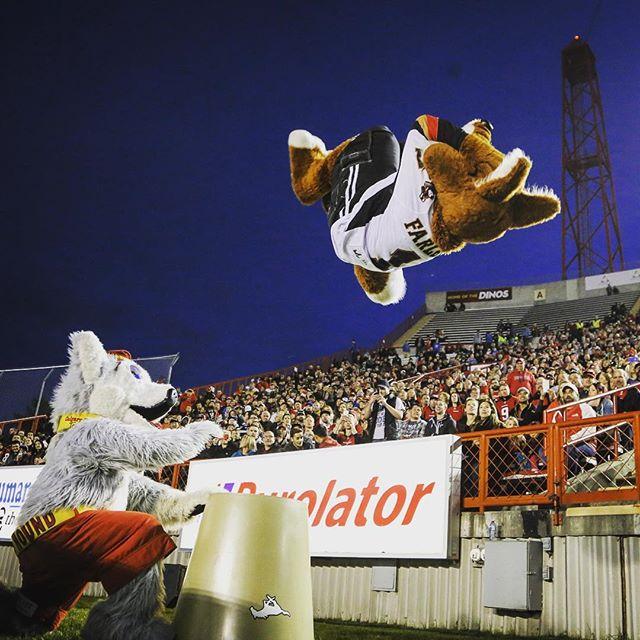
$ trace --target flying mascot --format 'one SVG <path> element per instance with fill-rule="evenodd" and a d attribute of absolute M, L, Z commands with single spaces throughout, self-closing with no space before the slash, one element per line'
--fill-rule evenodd
<path fill-rule="evenodd" d="M 162 561 L 176 546 L 164 528 L 180 526 L 202 510 L 210 491 L 182 492 L 144 477 L 143 472 L 194 458 L 212 437 L 221 437 L 221 428 L 209 421 L 193 422 L 183 429 L 161 430 L 149 423 L 164 416 L 178 400 L 173 386 L 153 382 L 148 373 L 131 359 L 107 353 L 93 332 L 77 332 L 70 335 L 69 365 L 54 394 L 52 420 L 57 432 L 48 449 L 44 467 L 29 491 L 12 538 L 22 574 L 22 587 L 15 592 L 0 586 L 1 633 L 29 636 L 55 629 L 81 596 L 88 582 L 101 582 L 109 597 L 92 607 L 81 636 L 86 640 L 162 640 L 174 637 L 173 629 L 160 616 L 164 596 Z"/>
<path fill-rule="evenodd" d="M 477 119 L 460 128 L 442 118 L 423 114 L 418 118 L 407 136 L 402 150 L 395 136 L 386 126 L 375 127 L 343 142 L 329 152 L 321 139 L 304 130 L 293 130 L 288 138 L 292 189 L 302 204 L 311 205 L 321 200 L 327 214 L 333 247 L 339 259 L 353 265 L 358 282 L 371 300 L 382 305 L 397 303 L 404 297 L 406 286 L 403 269 L 461 249 L 468 243 L 477 244 L 490 242 L 502 236 L 507 230 L 529 227 L 553 218 L 560 211 L 560 201 L 550 189 L 524 186 L 533 163 L 519 148 L 505 155 L 491 145 L 492 127 L 488 121 Z"/>

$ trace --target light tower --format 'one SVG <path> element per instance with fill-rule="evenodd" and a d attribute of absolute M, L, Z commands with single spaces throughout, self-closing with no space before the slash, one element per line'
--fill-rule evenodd
<path fill-rule="evenodd" d="M 594 55 L 588 44 L 576 35 L 573 41 L 562 50 L 563 97 L 562 186 L 562 278 L 579 277 L 612 271 L 624 268 L 623 254 L 609 153 L 605 130 L 603 110 Z"/>

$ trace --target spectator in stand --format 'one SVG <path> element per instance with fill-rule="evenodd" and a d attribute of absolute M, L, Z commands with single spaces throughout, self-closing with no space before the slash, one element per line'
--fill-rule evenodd
<path fill-rule="evenodd" d="M 438 399 L 435 404 L 435 415 L 428 420 L 425 429 L 425 436 L 434 436 L 446 434 L 456 434 L 456 423 L 447 412 L 447 408 L 446 403 L 442 400 Z"/>
<path fill-rule="evenodd" d="M 262 438 L 262 443 L 258 445 L 257 450 L 258 454 L 277 453 L 281 450 L 276 444 L 276 440 L 275 435 L 272 430 L 268 430 L 263 433 Z"/>
<path fill-rule="evenodd" d="M 575 404 L 564 409 L 564 421 L 580 420 L 597 416 L 596 412 L 587 401 L 579 404 Z M 577 388 L 572 382 L 565 382 L 560 387 L 560 394 L 563 404 L 575 403 L 581 399 Z"/>
<path fill-rule="evenodd" d="M 502 383 L 499 387 L 499 395 L 495 402 L 496 409 L 500 420 L 504 422 L 512 414 L 516 404 L 516 400 L 511 393 L 511 390 L 508 384 Z"/>
<path fill-rule="evenodd" d="M 536 379 L 532 372 L 525 368 L 525 362 L 523 358 L 517 358 L 515 362 L 515 368 L 507 377 L 507 383 L 510 388 L 511 394 L 515 396 L 521 387 L 525 387 L 531 395 L 535 390 L 536 386 Z"/>
<path fill-rule="evenodd" d="M 364 411 L 364 416 L 369 422 L 368 435 L 373 442 L 385 440 L 393 440 L 397 439 L 397 421 L 402 419 L 405 408 L 404 404 L 401 399 L 390 394 L 390 383 L 386 380 L 381 380 L 377 386 L 377 393 L 373 394 Z"/>
<path fill-rule="evenodd" d="M 593 437 L 596 433 L 598 427 L 592 426 L 567 429 L 568 440 L 566 449 L 567 459 L 567 464 L 570 475 L 574 475 L 584 470 L 588 458 L 596 458 L 596 443 Z M 565 420 L 570 421 L 596 417 L 596 411 L 587 403 L 581 403 L 565 408 Z M 561 396 L 565 404 L 576 402 L 580 399 L 578 390 L 573 383 L 567 382 L 562 385 L 560 389 Z"/>
<path fill-rule="evenodd" d="M 620 391 L 615 394 L 616 413 L 624 413 L 636 411 L 640 411 L 640 392 L 637 386 Z M 611 381 L 611 389 L 620 389 L 628 385 L 628 377 L 626 371 L 620 367 L 613 370 Z"/>
<path fill-rule="evenodd" d="M 18 441 L 14 441 L 11 445 L 8 453 L 5 457 L 4 462 L 3 461 L 4 466 L 18 466 L 26 464 L 25 459 L 25 454 L 20 443 Z"/>
<path fill-rule="evenodd" d="M 478 411 L 478 419 L 474 426 L 473 431 L 485 431 L 503 428 L 504 424 L 500 421 L 495 404 L 489 398 L 484 398 L 479 402 Z"/>
<path fill-rule="evenodd" d="M 398 425 L 398 439 L 409 439 L 425 436 L 427 423 L 421 416 L 422 412 L 420 405 L 416 403 L 414 404 L 408 409 L 406 419 L 399 422 Z"/>
<path fill-rule="evenodd" d="M 589 405 L 593 408 L 598 416 L 612 415 L 614 412 L 614 407 L 613 402 L 609 396 L 603 396 L 589 401 Z M 609 391 L 604 386 L 598 383 L 592 383 L 588 389 L 588 397 L 592 397 Z"/>
<path fill-rule="evenodd" d="M 291 432 L 290 439 L 289 443 L 284 447 L 283 452 L 301 451 L 305 449 L 304 442 L 304 437 L 303 430 L 297 427 L 294 427 Z"/>
<path fill-rule="evenodd" d="M 517 403 L 513 410 L 513 414 L 518 420 L 520 426 L 524 426 L 532 424 L 536 424 L 541 423 L 542 411 L 531 402 L 530 395 L 530 391 L 528 387 L 522 386 L 517 391 Z"/>
<path fill-rule="evenodd" d="M 355 445 L 358 437 L 357 422 L 354 416 L 347 412 L 345 412 L 338 418 L 332 434 L 333 437 L 340 445 L 345 446 Z"/>
<path fill-rule="evenodd" d="M 245 434 L 240 440 L 239 449 L 230 457 L 241 457 L 255 455 L 257 454 L 257 446 L 255 438 L 249 435 Z"/>
<path fill-rule="evenodd" d="M 316 448 L 322 449 L 323 448 L 329 448 L 333 447 L 340 446 L 339 442 L 338 442 L 328 434 L 328 430 L 326 426 L 322 424 L 318 424 L 313 431 L 314 435 L 314 439 L 316 443 Z"/>
<path fill-rule="evenodd" d="M 479 404 L 477 400 L 473 398 L 468 398 L 465 403 L 465 412 L 462 418 L 456 425 L 457 431 L 462 433 L 474 431 L 475 425 L 478 419 L 478 412 Z"/>
<path fill-rule="evenodd" d="M 452 418 L 456 423 L 461 419 L 465 412 L 465 408 L 460 399 L 460 394 L 455 388 L 450 395 L 449 407 L 448 407 L 447 411 Z"/>

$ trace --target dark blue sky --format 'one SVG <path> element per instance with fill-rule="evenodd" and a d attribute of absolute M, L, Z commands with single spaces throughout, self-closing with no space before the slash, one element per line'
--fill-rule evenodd
<path fill-rule="evenodd" d="M 492 119 L 498 148 L 523 147 L 534 160 L 531 181 L 561 189 L 561 50 L 576 33 L 585 33 L 591 23 L 589 41 L 596 55 L 628 265 L 638 266 L 638 176 L 640 83 L 637 2 L 604 2 L 593 19 L 596 2 L 419 2 L 228 3 L 194 2 L 3 2 L 0 8 L 0 37 L 3 98 L 0 104 L 3 186 L 0 192 L 3 275 L 0 368 L 63 363 L 67 332 L 81 328 L 94 329 L 108 346 L 128 348 L 137 355 L 183 352 L 175 378 L 182 384 L 203 383 L 300 361 L 348 346 L 352 337 L 371 345 L 423 302 L 425 290 L 556 280 L 560 272 L 560 221 L 510 235 L 499 241 L 407 270 L 408 296 L 399 306 L 384 309 L 369 302 L 357 287 L 350 267 L 334 258 L 323 211 L 299 206 L 290 191 L 286 139 L 291 128 L 306 128 L 324 138 L 329 146 L 373 124 L 388 124 L 401 139 L 416 116 L 427 111 L 461 123 L 479 115 Z"/>

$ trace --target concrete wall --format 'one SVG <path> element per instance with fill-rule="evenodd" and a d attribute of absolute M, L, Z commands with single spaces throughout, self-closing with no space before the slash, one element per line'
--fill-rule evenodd
<path fill-rule="evenodd" d="M 420 628 L 471 630 L 530 636 L 563 635 L 578 638 L 598 640 L 627 637 L 632 640 L 640 640 L 640 514 L 566 518 L 562 526 L 553 527 L 547 512 L 535 512 L 532 531 L 530 521 L 527 530 L 521 510 L 482 514 L 462 513 L 460 559 L 455 561 L 397 561 L 397 590 L 392 592 L 372 591 L 371 580 L 375 560 L 313 559 L 312 564 L 314 611 L 315 618 L 398 625 Z M 482 603 L 483 568 L 473 565 L 470 554 L 473 547 L 483 547 L 488 522 L 496 521 L 500 537 L 551 536 L 553 552 L 544 554 L 543 565 L 553 567 L 553 580 L 543 582 L 543 608 L 541 612 L 510 612 L 484 607 Z M 10 546 L 0 549 L 0 579 L 12 585 L 18 585 L 19 577 L 16 559 Z M 174 552 L 167 561 L 186 564 L 190 555 L 185 552 Z M 90 595 L 103 595 L 98 584 L 87 590 Z"/>
<path fill-rule="evenodd" d="M 512 299 L 504 301 L 491 301 L 472 303 L 465 303 L 468 310 L 477 309 L 485 309 L 494 307 L 521 307 L 556 302 L 561 302 L 605 295 L 605 288 L 591 289 L 585 289 L 585 278 L 512 287 Z M 446 291 L 430 292 L 426 294 L 425 302 L 428 312 L 438 312 L 443 311 L 446 300 Z M 546 298 L 544 302 L 534 302 L 535 291 L 540 289 L 545 289 Z M 618 285 L 621 292 L 637 289 L 638 283 L 633 284 Z M 496 288 L 509 287 L 508 283 L 500 283 L 496 285 L 491 285 L 486 288 Z"/>

